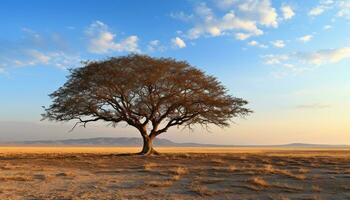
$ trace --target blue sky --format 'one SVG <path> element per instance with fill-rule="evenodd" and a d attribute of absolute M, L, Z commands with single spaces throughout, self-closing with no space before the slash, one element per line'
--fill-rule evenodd
<path fill-rule="evenodd" d="M 68 134 L 70 124 L 54 124 L 47 122 L 40 122 L 41 106 L 50 105 L 48 95 L 64 83 L 68 74 L 67 68 L 80 67 L 80 61 L 103 59 L 135 52 L 156 56 L 172 57 L 187 61 L 220 79 L 233 95 L 248 99 L 255 113 L 246 119 L 237 119 L 235 124 L 230 128 L 223 130 L 213 127 L 212 133 L 205 133 L 199 128 L 189 135 L 187 131 L 170 130 L 164 137 L 179 141 L 209 142 L 231 144 L 272 144 L 294 142 L 327 143 L 349 143 L 350 139 L 349 111 L 350 83 L 350 0 L 313 0 L 307 1 L 275 0 L 220 0 L 196 1 L 192 0 L 172 1 L 106 1 L 89 0 L 85 1 L 28 1 L 3 0 L 0 7 L 0 23 L 2 27 L 0 34 L 0 140 L 92 137 L 97 136 L 139 136 L 130 128 L 109 129 L 101 125 L 85 130 L 80 129 Z"/>

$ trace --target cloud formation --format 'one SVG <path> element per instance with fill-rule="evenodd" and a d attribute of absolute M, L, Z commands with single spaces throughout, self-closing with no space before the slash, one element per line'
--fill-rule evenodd
<path fill-rule="evenodd" d="M 290 59 L 290 57 L 288 55 L 284 54 L 279 55 L 273 54 L 269 54 L 267 55 L 263 55 L 262 58 L 264 59 L 265 63 L 265 64 L 272 65 L 277 65 L 281 64 Z"/>
<path fill-rule="evenodd" d="M 41 66 L 51 66 L 60 68 L 64 69 L 79 66 L 81 59 L 79 54 L 70 51 L 67 42 L 61 36 L 56 33 L 47 35 L 42 35 L 32 30 L 27 28 L 23 28 L 21 32 L 25 34 L 21 37 L 24 39 L 14 42 L 8 43 L 5 45 L 1 45 L 0 54 L 0 66 L 2 73 L 8 72 L 11 67 L 18 67 Z"/>
<path fill-rule="evenodd" d="M 318 6 L 313 8 L 309 11 L 308 15 L 311 16 L 317 16 L 322 14 L 325 10 L 326 9 L 322 6 Z"/>
<path fill-rule="evenodd" d="M 132 35 L 127 37 L 123 39 L 118 42 L 116 40 L 116 34 L 110 31 L 108 26 L 102 22 L 100 21 L 95 21 L 90 25 L 86 31 L 86 33 L 88 37 L 89 42 L 88 47 L 89 52 L 93 53 L 102 54 L 116 51 L 117 52 L 140 52 L 138 45 L 138 41 L 139 39 L 136 35 Z"/>
<path fill-rule="evenodd" d="M 288 20 L 294 17 L 295 13 L 292 8 L 292 7 L 287 5 L 283 5 L 281 8 L 282 16 L 283 14 L 283 19 Z"/>
<path fill-rule="evenodd" d="M 329 63 L 336 63 L 340 61 L 345 59 L 350 58 L 350 47 L 346 47 L 344 48 L 332 49 L 320 50 L 315 52 L 307 53 L 297 53 L 295 54 L 298 59 L 306 63 L 314 65 L 321 65 Z"/>
<path fill-rule="evenodd" d="M 308 13 L 309 16 L 313 16 L 314 17 L 322 14 L 327 10 L 331 9 L 333 5 L 335 2 L 332 0 L 321 0 L 318 5 L 312 8 Z"/>
<path fill-rule="evenodd" d="M 312 8 L 308 13 L 308 15 L 313 17 L 318 16 L 324 13 L 329 10 L 335 9 L 336 11 L 336 15 L 334 16 L 341 17 L 342 17 L 346 19 L 350 19 L 350 1 L 348 0 L 336 0 L 338 1 L 332 0 L 321 0 L 318 5 Z"/>
<path fill-rule="evenodd" d="M 284 48 L 285 46 L 285 42 L 282 40 L 274 40 L 276 41 L 271 41 L 271 43 L 274 47 L 279 48 Z"/>
<path fill-rule="evenodd" d="M 48 66 L 47 65 L 53 66 L 64 69 L 71 68 L 71 67 L 79 65 L 81 58 L 78 56 L 72 56 L 60 51 L 54 51 L 45 53 L 35 49 L 26 49 L 28 50 L 24 50 L 18 55 L 18 59 L 14 59 L 10 64 L 19 67 L 35 66 L 42 65 Z"/>
<path fill-rule="evenodd" d="M 178 37 L 176 37 L 171 40 L 173 47 L 178 48 L 184 48 L 186 47 L 186 43 L 180 38 Z"/>
<path fill-rule="evenodd" d="M 345 17 L 346 19 L 350 19 L 350 1 L 348 0 L 343 0 L 338 2 L 339 11 L 337 12 L 337 16 L 340 17 Z"/>
<path fill-rule="evenodd" d="M 268 46 L 260 43 L 254 40 L 251 41 L 247 43 L 249 46 L 256 46 L 262 48 L 268 48 Z"/>
<path fill-rule="evenodd" d="M 313 37 L 313 35 L 305 35 L 303 36 L 298 38 L 298 40 L 305 43 L 310 41 Z"/>
<path fill-rule="evenodd" d="M 258 36 L 264 34 L 262 27 L 269 28 L 267 27 L 278 28 L 278 15 L 275 8 L 272 5 L 270 0 L 225 0 L 215 1 L 216 5 L 221 10 L 214 12 L 213 8 L 209 7 L 206 3 L 200 3 L 195 6 L 193 14 L 186 14 L 182 11 L 175 14 L 171 14 L 172 17 L 183 21 L 190 22 L 193 26 L 188 30 L 187 30 L 184 36 L 190 39 L 196 39 L 203 36 L 216 37 L 226 35 L 234 35 L 237 40 L 244 40 L 254 36 Z M 290 7 L 284 7 L 284 13 L 286 18 L 291 18 L 294 14 Z M 217 16 L 218 13 L 222 16 Z"/>
<path fill-rule="evenodd" d="M 331 49 L 327 49 L 310 52 L 296 52 L 288 54 L 270 54 L 262 56 L 264 60 L 265 64 L 283 66 L 293 70 L 308 69 L 319 66 L 331 63 L 337 63 L 343 60 L 350 58 L 350 47 L 345 47 L 343 48 Z M 295 66 L 303 66 L 298 69 Z"/>
<path fill-rule="evenodd" d="M 332 28 L 332 26 L 330 25 L 326 25 L 322 28 L 325 30 L 333 29 Z"/>
<path fill-rule="evenodd" d="M 147 46 L 147 50 L 151 52 L 159 51 L 161 52 L 166 50 L 167 49 L 164 45 L 163 46 L 159 40 L 153 40 L 149 42 Z"/>

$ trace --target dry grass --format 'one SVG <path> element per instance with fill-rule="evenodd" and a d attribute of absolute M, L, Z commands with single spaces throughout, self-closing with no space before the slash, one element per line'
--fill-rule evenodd
<path fill-rule="evenodd" d="M 279 195 L 278 197 L 272 199 L 275 200 L 291 200 L 287 197 Z"/>
<path fill-rule="evenodd" d="M 148 185 L 152 187 L 168 187 L 172 186 L 174 182 L 171 180 L 163 180 L 161 181 L 152 181 L 148 182 Z"/>
<path fill-rule="evenodd" d="M 225 164 L 225 161 L 221 159 L 217 158 L 215 158 L 211 160 L 213 163 L 220 164 Z"/>
<path fill-rule="evenodd" d="M 170 169 L 170 171 L 166 173 L 160 173 L 164 175 L 171 174 L 173 175 L 168 179 L 167 180 L 153 181 L 148 182 L 148 186 L 149 185 L 153 187 L 170 187 L 175 182 L 180 180 L 182 176 L 188 174 L 188 169 L 187 169 L 184 167 L 180 166 L 175 168 Z M 144 169 L 147 171 L 151 171 L 158 167 L 159 167 L 159 165 L 155 163 L 147 163 L 146 165 L 145 163 Z"/>
<path fill-rule="evenodd" d="M 324 200 L 324 198 L 320 196 L 313 196 L 309 199 L 314 200 Z"/>
<path fill-rule="evenodd" d="M 294 174 L 286 170 L 282 170 L 281 173 L 282 174 L 288 177 L 293 178 L 299 180 L 305 180 L 306 178 L 306 176 L 302 174 Z"/>
<path fill-rule="evenodd" d="M 170 172 L 176 175 L 181 175 L 179 176 L 184 175 L 185 175 L 189 173 L 188 169 L 184 167 L 180 166 L 178 167 L 177 167 L 173 169 L 169 170 L 172 171 Z"/>
<path fill-rule="evenodd" d="M 0 177 L 0 181 L 4 182 L 9 181 L 31 181 L 33 180 L 32 177 L 28 176 L 18 175 L 14 176 L 4 176 Z"/>
<path fill-rule="evenodd" d="M 267 173 L 276 173 L 279 171 L 275 169 L 271 164 L 268 164 L 264 166 L 263 171 Z"/>
<path fill-rule="evenodd" d="M 302 191 L 303 189 L 304 188 L 299 186 L 295 186 L 285 183 L 280 183 L 279 182 L 271 184 L 272 187 L 283 189 L 283 190 L 288 191 L 294 192 L 297 191 Z"/>
<path fill-rule="evenodd" d="M 289 171 L 285 169 L 284 170 L 275 168 L 272 165 L 268 164 L 270 165 L 265 165 L 265 167 L 261 170 L 265 173 L 276 174 L 286 175 L 285 176 L 299 180 L 305 180 L 306 178 L 307 177 L 303 174 L 296 174 Z M 305 170 L 306 169 L 301 168 L 304 170 L 303 173 L 305 173 Z M 300 168 L 299 171 L 300 173 Z"/>
<path fill-rule="evenodd" d="M 117 199 L 240 199 L 292 199 L 316 199 L 321 196 L 327 199 L 349 199 L 349 178 L 350 150 L 327 150 L 303 149 L 299 150 L 279 149 L 216 148 L 158 148 L 159 152 L 166 152 L 158 156 L 143 157 L 139 156 L 119 156 L 114 153 L 126 150 L 123 148 L 60 148 L 35 148 L 12 149 L 3 151 L 0 146 L 0 199 L 104 199 L 108 200 Z M 312 168 L 311 165 L 320 167 Z"/>
<path fill-rule="evenodd" d="M 225 181 L 225 179 L 221 178 L 202 178 L 198 181 L 202 184 L 215 184 Z"/>
<path fill-rule="evenodd" d="M 249 182 L 255 186 L 262 187 L 269 187 L 269 184 L 261 177 L 254 177 L 250 179 L 249 178 Z"/>
<path fill-rule="evenodd" d="M 0 169 L 3 170 L 12 170 L 14 167 L 10 165 L 6 164 L 2 165 L 4 166 L 0 166 Z"/>
<path fill-rule="evenodd" d="M 43 174 L 34 174 L 33 177 L 35 179 L 42 180 L 46 180 L 48 178 L 47 175 Z"/>
<path fill-rule="evenodd" d="M 156 163 L 147 163 L 145 164 L 144 165 L 144 170 L 147 171 L 153 171 L 157 166 L 158 168 L 158 164 Z"/>
<path fill-rule="evenodd" d="M 244 154 L 239 156 L 239 160 L 247 160 L 249 154 L 262 154 L 266 156 L 272 156 L 287 157 L 291 158 L 298 157 L 312 158 L 316 156 L 339 157 L 346 157 L 350 155 L 349 149 L 327 149 L 325 148 L 299 149 L 282 148 L 270 147 L 203 147 L 157 147 L 157 151 L 161 153 L 172 154 L 176 153 L 180 156 L 191 158 L 193 152 L 194 153 L 204 155 L 207 157 L 213 154 Z M 2 146 L 0 149 L 1 155 L 41 154 L 104 154 L 127 153 L 136 153 L 140 151 L 140 147 L 103 147 L 99 146 L 83 147 L 47 147 L 15 146 Z M 319 166 L 316 162 L 310 165 Z"/>
<path fill-rule="evenodd" d="M 179 175 L 173 175 L 171 178 L 172 181 L 177 181 L 181 179 L 181 176 Z"/>
<path fill-rule="evenodd" d="M 304 173 L 302 174 L 309 173 L 310 170 L 305 168 L 299 168 L 298 171 L 300 173 Z"/>
<path fill-rule="evenodd" d="M 203 185 L 196 181 L 195 181 L 190 184 L 188 189 L 192 192 L 198 195 L 203 196 L 210 196 L 214 195 L 214 192 L 209 189 L 209 188 L 204 185 Z"/>
<path fill-rule="evenodd" d="M 321 192 L 322 191 L 321 188 L 317 185 L 312 185 L 312 191 L 315 192 Z"/>
<path fill-rule="evenodd" d="M 237 167 L 235 165 L 231 165 L 228 167 L 228 171 L 232 172 L 237 171 Z"/>
<path fill-rule="evenodd" d="M 245 155 L 241 155 L 243 156 L 239 156 L 239 159 L 245 161 L 243 160 L 247 160 L 247 156 Z"/>

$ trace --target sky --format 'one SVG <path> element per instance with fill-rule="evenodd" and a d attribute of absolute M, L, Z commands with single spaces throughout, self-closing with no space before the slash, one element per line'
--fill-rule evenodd
<path fill-rule="evenodd" d="M 66 82 L 69 68 L 82 67 L 81 61 L 98 60 L 135 53 L 145 54 L 156 57 L 170 57 L 187 61 L 192 65 L 203 70 L 208 74 L 216 76 L 228 89 L 231 95 L 247 99 L 254 113 L 244 119 L 235 119 L 230 127 L 224 129 L 213 127 L 208 131 L 198 127 L 192 131 L 173 128 L 160 136 L 178 142 L 194 142 L 224 144 L 282 144 L 295 142 L 333 144 L 350 144 L 350 0 L 310 0 L 306 1 L 278 0 L 176 0 L 125 1 L 105 0 L 35 0 L 31 1 L 17 0 L 2 0 L 0 7 L 0 141 L 102 137 L 140 137 L 135 128 L 122 126 L 115 128 L 109 127 L 102 123 L 91 124 L 85 128 L 78 128 L 71 132 L 72 123 L 60 123 L 41 121 L 42 106 L 49 106 L 52 100 L 47 96 Z"/>

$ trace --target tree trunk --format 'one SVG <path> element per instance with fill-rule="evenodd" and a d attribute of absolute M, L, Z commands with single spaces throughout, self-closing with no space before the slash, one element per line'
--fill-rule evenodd
<path fill-rule="evenodd" d="M 154 151 L 153 144 L 153 139 L 155 139 L 148 136 L 143 136 L 143 146 L 142 151 L 138 154 L 143 155 L 150 155 L 154 154 L 158 155 L 159 154 L 155 149 Z"/>

